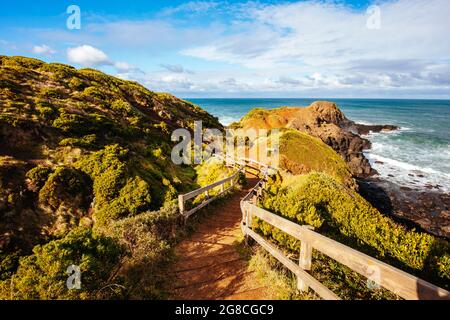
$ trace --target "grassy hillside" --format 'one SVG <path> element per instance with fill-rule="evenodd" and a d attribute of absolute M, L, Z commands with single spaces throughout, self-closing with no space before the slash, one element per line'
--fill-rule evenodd
<path fill-rule="evenodd" d="M 355 183 L 352 177 L 352 174 L 344 161 L 332 148 L 328 146 L 319 139 L 295 130 L 290 129 L 282 132 L 280 136 L 280 143 L 279 147 L 280 157 L 280 168 L 284 169 L 289 172 L 295 175 L 304 174 L 314 171 L 327 173 L 342 183 L 348 186 L 355 187 Z"/>
<path fill-rule="evenodd" d="M 174 223 L 172 205 L 178 193 L 194 188 L 196 173 L 193 168 L 173 165 L 170 155 L 172 145 L 170 134 L 176 128 L 192 128 L 193 120 L 202 120 L 205 127 L 222 128 L 218 121 L 199 107 L 170 95 L 152 92 L 136 83 L 119 79 L 91 69 L 78 70 L 70 66 L 55 63 L 49 64 L 30 58 L 0 56 L 0 280 L 4 280 L 3 289 L 7 295 L 11 275 L 15 274 L 16 298 L 64 297 L 69 298 L 86 298 L 99 293 L 95 290 L 112 280 L 107 276 L 117 268 L 117 262 L 131 252 L 121 249 L 127 242 L 120 233 L 107 236 L 99 230 L 110 230 L 122 220 L 143 215 L 171 216 L 164 221 Z M 61 281 L 68 278 L 61 266 L 70 263 L 84 265 L 92 280 L 92 286 L 86 291 L 68 295 Z M 55 278 L 60 287 L 44 290 Z M 144 220 L 145 228 L 153 228 L 154 219 Z M 164 238 L 150 242 L 159 247 Z M 27 288 L 37 282 L 35 291 Z M 40 275 L 34 280 L 28 277 L 32 274 Z"/>

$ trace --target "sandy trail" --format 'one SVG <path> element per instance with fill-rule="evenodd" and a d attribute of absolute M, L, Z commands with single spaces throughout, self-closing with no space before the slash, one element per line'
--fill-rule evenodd
<path fill-rule="evenodd" d="M 202 300 L 222 299 L 252 300 L 271 299 L 268 288 L 262 285 L 253 272 L 249 270 L 248 262 L 239 255 L 236 246 L 238 238 L 241 234 L 240 223 L 242 215 L 240 208 L 240 201 L 256 184 L 258 180 L 252 177 L 247 177 L 248 185 L 241 190 L 236 192 L 228 199 L 224 205 L 213 208 L 208 216 L 191 236 L 180 243 L 175 250 L 179 259 L 173 267 L 171 274 L 174 275 L 174 288 L 171 299 Z"/>

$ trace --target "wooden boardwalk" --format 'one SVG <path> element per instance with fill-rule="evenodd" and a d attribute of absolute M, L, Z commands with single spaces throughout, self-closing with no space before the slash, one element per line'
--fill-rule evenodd
<path fill-rule="evenodd" d="M 181 242 L 176 249 L 178 260 L 173 267 L 171 274 L 174 275 L 172 299 L 200 300 L 207 299 L 244 299 L 255 300 L 273 298 L 269 292 L 268 288 L 262 285 L 253 272 L 249 270 L 248 263 L 239 253 L 236 246 L 238 239 L 243 236 L 240 225 L 242 217 L 240 201 L 257 183 L 259 179 L 247 177 L 248 185 L 241 190 L 234 193 L 222 207 L 212 209 L 197 230 L 188 238 Z"/>

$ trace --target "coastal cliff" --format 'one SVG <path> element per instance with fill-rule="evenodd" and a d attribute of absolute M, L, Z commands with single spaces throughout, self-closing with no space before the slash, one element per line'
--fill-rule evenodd
<path fill-rule="evenodd" d="M 230 126 L 237 128 L 276 128 L 291 132 L 287 140 L 285 134 L 281 135 L 280 163 L 283 168 L 294 174 L 307 173 L 311 171 L 323 172 L 346 181 L 346 185 L 360 190 L 361 194 L 375 207 L 382 212 L 411 227 L 419 228 L 439 237 L 450 238 L 450 222 L 449 215 L 450 199 L 448 193 L 425 189 L 421 190 L 400 186 L 390 181 L 378 177 L 363 152 L 371 148 L 371 143 L 366 136 L 371 133 L 397 131 L 399 127 L 391 125 L 368 125 L 355 123 L 347 118 L 334 102 L 318 101 L 307 107 L 285 107 L 271 110 L 261 109 L 254 109 L 240 120 Z M 301 147 L 306 144 L 310 146 L 314 144 L 305 141 L 305 136 L 301 139 L 300 134 L 318 138 L 340 155 L 347 165 L 343 167 L 337 159 L 330 153 L 325 156 L 324 149 Z"/>
<path fill-rule="evenodd" d="M 363 154 L 363 150 L 371 148 L 370 141 L 360 136 L 371 131 L 375 132 L 395 130 L 399 128 L 391 125 L 385 125 L 369 126 L 356 123 L 346 118 L 345 116 L 335 103 L 323 101 L 317 101 L 306 107 L 285 107 L 273 110 L 255 109 L 248 114 L 239 122 L 232 124 L 232 127 L 249 128 L 290 128 L 307 134 L 320 139 L 335 150 L 347 163 L 353 175 L 361 177 L 366 177 L 375 173 L 368 161 Z"/>

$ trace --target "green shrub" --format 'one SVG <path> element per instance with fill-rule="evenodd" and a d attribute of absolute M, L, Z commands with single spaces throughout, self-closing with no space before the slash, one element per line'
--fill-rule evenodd
<path fill-rule="evenodd" d="M 0 283 L 0 299 L 95 299 L 102 293 L 101 289 L 111 285 L 109 279 L 120 261 L 123 251 L 119 244 L 111 238 L 94 234 L 90 229 L 77 228 L 73 230 L 62 239 L 52 241 L 42 246 L 36 246 L 33 250 L 33 255 L 21 258 L 17 271 L 11 279 Z M 67 268 L 73 265 L 79 266 L 81 273 L 81 289 L 68 290 L 66 282 L 69 276 Z"/>
<path fill-rule="evenodd" d="M 100 100 L 100 101 L 105 102 L 106 99 L 107 101 L 107 96 L 104 91 L 100 88 L 95 86 L 91 86 L 86 88 L 85 88 L 82 94 L 82 96 L 89 99 L 93 101 Z"/>
<path fill-rule="evenodd" d="M 97 146 L 96 141 L 97 143 L 97 136 L 94 134 L 90 134 L 92 135 L 87 135 L 80 138 L 67 138 L 60 141 L 59 145 L 64 147 L 67 146 L 84 148 L 89 149 L 95 149 Z"/>
<path fill-rule="evenodd" d="M 129 116 L 133 114 L 134 112 L 132 111 L 134 111 L 132 107 L 127 101 L 121 100 L 115 100 L 111 105 L 111 109 L 116 112 L 124 116 Z"/>
<path fill-rule="evenodd" d="M 63 80 L 67 79 L 71 77 L 77 72 L 75 68 L 71 66 L 59 63 L 50 63 L 48 64 L 43 64 L 39 69 L 40 71 L 47 72 L 51 73 L 51 77 L 55 80 Z"/>
<path fill-rule="evenodd" d="M 111 83 L 116 82 L 116 84 L 123 83 L 123 80 L 122 80 L 109 76 L 102 72 L 98 70 L 87 68 L 79 70 L 79 74 L 93 82 L 105 84 L 109 85 Z"/>
<path fill-rule="evenodd" d="M 96 222 L 103 224 L 113 220 L 136 215 L 139 213 L 143 212 L 150 208 L 151 200 L 151 196 L 150 189 L 147 183 L 139 177 L 134 178 L 129 180 L 121 190 L 118 197 L 108 203 L 105 203 L 101 209 L 95 213 Z"/>
<path fill-rule="evenodd" d="M 268 183 L 267 191 L 261 203 L 266 208 L 300 224 L 308 224 L 314 226 L 319 232 L 367 252 L 387 261 L 395 263 L 418 274 L 441 283 L 449 283 L 450 258 L 450 247 L 448 242 L 436 238 L 428 234 L 409 230 L 380 213 L 358 194 L 352 190 L 346 188 L 329 176 L 319 173 L 312 173 L 305 176 L 287 178 L 282 182 L 280 177 Z M 259 228 L 264 234 L 272 236 L 275 240 L 291 249 L 298 250 L 298 242 L 280 231 L 265 224 L 259 223 Z"/>
<path fill-rule="evenodd" d="M 79 91 L 84 90 L 85 86 L 86 88 L 86 84 L 84 81 L 77 77 L 73 77 L 69 82 L 69 88 Z"/>
<path fill-rule="evenodd" d="M 80 130 L 84 131 L 86 126 L 87 126 L 87 122 L 82 116 L 75 114 L 71 114 L 64 112 L 62 112 L 58 118 L 54 120 L 53 125 L 53 127 L 60 129 L 65 132 L 75 133 L 80 131 Z"/>
<path fill-rule="evenodd" d="M 55 209 L 56 209 L 62 204 L 70 205 L 79 204 L 86 208 L 90 205 L 90 197 L 92 193 L 92 180 L 83 172 L 73 168 L 63 167 L 59 167 L 49 177 L 40 191 L 39 196 L 39 200 L 43 203 L 48 205 Z"/>
<path fill-rule="evenodd" d="M 168 126 L 165 122 L 159 122 L 161 123 L 157 124 L 154 125 L 156 129 L 160 130 L 165 134 L 169 134 L 170 132 Z"/>
<path fill-rule="evenodd" d="M 0 251 L 0 283 L 5 280 L 8 280 L 14 273 L 16 271 L 19 264 L 19 259 L 20 257 L 19 252 L 15 252 L 10 254 L 4 253 Z"/>
<path fill-rule="evenodd" d="M 113 126 L 110 120 L 104 116 L 97 114 L 82 115 L 70 113 L 62 112 L 57 119 L 54 120 L 52 126 L 61 130 L 65 133 L 69 133 L 78 136 L 88 135 L 93 133 L 102 132 L 107 132 L 112 129 Z"/>
<path fill-rule="evenodd" d="M 41 189 L 44 185 L 48 179 L 49 175 L 53 173 L 52 169 L 48 167 L 39 166 L 30 170 L 26 173 L 26 177 L 28 178 L 37 189 Z"/>
<path fill-rule="evenodd" d="M 42 88 L 39 94 L 39 97 L 47 99 L 60 99 L 64 98 L 64 94 L 63 93 L 60 89 L 56 88 L 53 88 L 46 87 Z"/>
<path fill-rule="evenodd" d="M 226 166 L 225 163 L 217 158 L 213 157 L 206 161 L 196 167 L 197 176 L 196 180 L 199 186 L 203 187 L 211 184 L 215 182 L 226 178 L 230 176 L 236 172 L 236 170 L 232 168 Z"/>
<path fill-rule="evenodd" d="M 346 163 L 334 150 L 319 139 L 295 130 L 282 130 L 279 140 L 280 167 L 294 174 L 305 174 L 314 171 L 326 173 L 339 181 L 352 188 L 357 187 L 351 173 Z"/>
<path fill-rule="evenodd" d="M 104 150 L 99 151 L 85 157 L 76 163 L 76 166 L 81 170 L 89 175 L 94 182 L 93 190 L 95 199 L 96 206 L 100 208 L 104 205 L 118 196 L 121 189 L 124 185 L 127 171 L 126 159 L 127 161 L 128 150 L 116 145 L 112 145 L 110 146 L 106 146 Z"/>
<path fill-rule="evenodd" d="M 127 255 L 124 259 L 124 267 L 120 269 L 119 276 L 123 279 L 123 283 L 126 289 L 124 298 L 129 299 L 162 299 L 167 298 L 167 294 L 163 290 L 172 280 L 165 272 L 168 268 L 169 263 L 173 261 L 174 255 L 172 251 L 172 247 L 175 243 L 177 233 L 183 229 L 179 229 L 180 217 L 177 206 L 172 206 L 151 212 L 145 212 L 134 217 L 131 217 L 116 221 L 101 230 L 107 235 L 116 238 L 124 247 L 128 249 Z"/>
<path fill-rule="evenodd" d="M 48 102 L 39 99 L 36 103 L 36 109 L 39 113 L 42 118 L 46 121 L 53 121 L 58 115 L 58 110 Z"/>
<path fill-rule="evenodd" d="M 2 64 L 10 66 L 18 65 L 19 66 L 30 69 L 36 69 L 40 67 L 45 64 L 43 61 L 37 59 L 25 57 L 18 56 L 15 56 L 11 57 L 5 57 L 5 59 L 2 59 Z"/>

